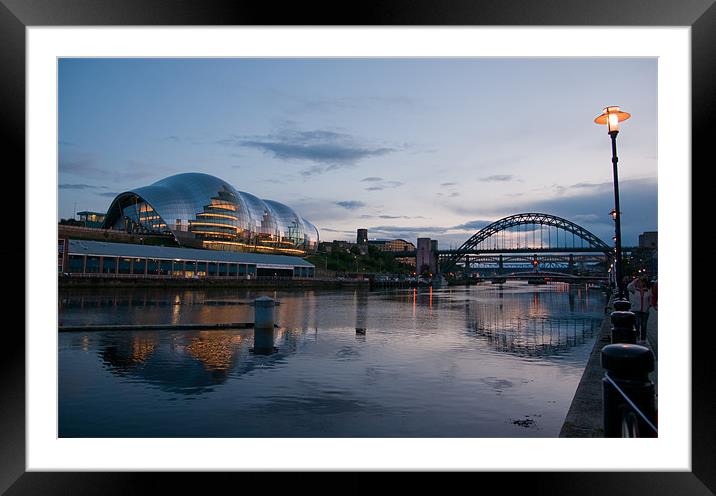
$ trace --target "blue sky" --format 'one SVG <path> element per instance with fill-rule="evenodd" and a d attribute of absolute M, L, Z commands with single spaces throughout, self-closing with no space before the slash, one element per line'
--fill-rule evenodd
<path fill-rule="evenodd" d="M 71 217 L 75 210 L 105 211 L 116 194 L 181 172 L 202 172 L 216 175 L 244 191 L 289 205 L 318 226 L 322 240 L 355 240 L 355 228 L 369 228 L 369 238 L 428 236 L 440 240 L 441 247 L 457 246 L 482 226 L 507 215 L 531 211 L 554 214 L 576 222 L 611 244 L 613 195 L 610 143 L 605 127 L 592 122 L 605 105 L 619 105 L 633 116 L 623 124 L 618 138 L 624 245 L 636 245 L 639 232 L 657 229 L 657 60 L 652 58 L 551 58 L 326 59 L 61 59 L 59 63 L 59 218 Z"/>

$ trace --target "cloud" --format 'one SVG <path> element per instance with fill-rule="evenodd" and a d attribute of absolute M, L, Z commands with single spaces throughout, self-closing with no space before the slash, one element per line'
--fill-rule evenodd
<path fill-rule="evenodd" d="M 101 193 L 95 193 L 99 196 L 110 198 L 114 198 L 119 195 L 119 192 L 103 192 Z"/>
<path fill-rule="evenodd" d="M 79 190 L 92 189 L 105 189 L 108 187 L 104 186 L 99 186 L 84 184 L 73 184 L 63 183 L 58 186 L 59 189 L 75 189 Z"/>
<path fill-rule="evenodd" d="M 108 172 L 99 168 L 99 162 L 94 154 L 79 151 L 65 152 L 60 151 L 58 166 L 60 174 L 68 174 L 87 177 L 101 177 L 106 178 Z"/>
<path fill-rule="evenodd" d="M 109 164 L 103 164 L 94 153 L 73 149 L 66 151 L 61 150 L 58 162 L 58 170 L 61 175 L 69 175 L 86 179 L 94 179 L 106 181 L 110 178 L 113 184 L 144 179 L 159 176 L 168 171 L 167 167 L 154 163 L 131 159 L 125 161 L 122 167 L 113 167 Z"/>
<path fill-rule="evenodd" d="M 277 133 L 261 136 L 232 136 L 216 141 L 220 145 L 240 147 L 254 148 L 281 160 L 293 161 L 294 160 L 316 162 L 337 168 L 343 166 L 352 165 L 361 160 L 394 152 L 395 148 L 373 145 L 359 140 L 348 134 L 325 130 L 302 131 L 290 130 L 284 130 Z M 315 167 L 310 170 L 314 173 L 318 173 L 319 169 Z M 331 169 L 323 167 L 320 172 Z"/>
<path fill-rule="evenodd" d="M 360 201 L 351 200 L 349 201 L 343 201 L 335 202 L 335 204 L 340 206 L 346 209 L 353 210 L 366 206 L 366 204 L 365 203 Z"/>
<path fill-rule="evenodd" d="M 477 231 L 488 225 L 494 221 L 484 220 L 474 220 L 458 225 L 454 226 L 450 229 L 455 230 L 460 230 Z"/>
<path fill-rule="evenodd" d="M 514 176 L 512 175 L 491 175 L 493 176 L 489 176 L 478 179 L 483 182 L 505 182 L 514 180 Z"/>
<path fill-rule="evenodd" d="M 404 183 L 400 181 L 387 181 L 383 180 L 375 185 L 364 189 L 367 191 L 380 191 L 382 190 L 396 188 L 403 185 Z"/>
<path fill-rule="evenodd" d="M 361 182 L 372 182 L 380 181 L 384 180 L 380 177 L 376 177 L 372 176 L 373 177 L 367 177 L 361 180 Z"/>
<path fill-rule="evenodd" d="M 386 219 L 425 219 L 425 217 L 421 216 L 394 215 L 386 214 L 377 215 L 377 218 Z M 365 219 L 376 218 L 376 215 L 369 215 L 361 215 L 360 218 Z"/>
<path fill-rule="evenodd" d="M 591 189 L 593 188 L 602 189 L 606 188 L 611 189 L 612 187 L 612 183 L 606 182 L 602 182 L 604 183 L 577 183 L 572 185 L 571 188 L 587 188 Z"/>
<path fill-rule="evenodd" d="M 340 230 L 322 227 L 321 226 L 320 230 L 323 231 L 338 233 L 352 235 L 356 233 L 354 231 Z"/>
<path fill-rule="evenodd" d="M 453 182 L 443 182 L 445 183 L 440 183 L 440 186 L 444 187 L 457 185 L 457 183 Z"/>
<path fill-rule="evenodd" d="M 429 234 L 437 234 L 445 232 L 447 228 L 435 226 L 374 226 L 368 228 L 369 232 L 376 232 L 391 235 L 411 235 L 428 233 Z"/>
<path fill-rule="evenodd" d="M 573 216 L 572 221 L 576 223 L 583 223 L 587 222 L 591 223 L 598 222 L 601 220 L 599 216 L 595 214 L 578 214 Z"/>
<path fill-rule="evenodd" d="M 452 197 L 456 197 L 460 195 L 458 192 L 452 192 L 447 196 Z"/>

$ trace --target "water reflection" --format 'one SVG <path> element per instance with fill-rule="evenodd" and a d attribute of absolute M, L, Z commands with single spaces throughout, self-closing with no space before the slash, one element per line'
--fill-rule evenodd
<path fill-rule="evenodd" d="M 583 345 L 593 338 L 601 323 L 601 317 L 585 308 L 579 308 L 579 301 L 571 291 L 566 301 L 560 292 L 550 292 L 536 291 L 531 294 L 524 294 L 520 297 L 502 300 L 502 291 L 499 295 L 501 301 L 497 306 L 492 302 L 478 301 L 470 302 L 466 307 L 467 333 L 482 340 L 494 351 L 505 352 L 522 356 L 549 356 L 563 353 L 570 348 Z"/>
<path fill-rule="evenodd" d="M 368 297 L 368 289 L 360 289 L 355 291 L 355 330 L 357 335 L 365 335 L 367 328 Z"/>
<path fill-rule="evenodd" d="M 281 343 L 280 352 L 274 353 L 269 357 L 256 356 L 248 351 L 253 339 L 253 331 L 248 330 L 234 331 L 220 331 L 212 330 L 176 333 L 165 333 L 149 331 L 127 332 L 109 332 L 99 333 L 96 345 L 101 362 L 108 371 L 115 375 L 154 385 L 165 391 L 190 395 L 195 395 L 212 391 L 214 386 L 224 383 L 227 379 L 249 373 L 258 367 L 265 369 L 280 366 L 288 354 L 295 353 L 301 332 L 296 330 L 276 329 L 276 342 Z"/>
<path fill-rule="evenodd" d="M 153 290 L 61 292 L 60 319 L 68 324 L 114 323 L 203 323 L 253 321 L 253 308 L 248 304 L 261 295 L 276 299 L 276 322 L 281 326 L 271 331 L 271 341 L 278 351 L 268 356 L 249 352 L 257 341 L 253 329 L 59 333 L 59 436 L 196 437 L 493 437 L 557 436 L 590 350 L 589 340 L 602 316 L 603 306 L 586 294 L 552 287 L 506 284 L 463 287 L 397 289 L 389 291 L 325 291 Z M 535 428 L 526 429 L 509 420 L 528 416 L 539 419 Z"/>

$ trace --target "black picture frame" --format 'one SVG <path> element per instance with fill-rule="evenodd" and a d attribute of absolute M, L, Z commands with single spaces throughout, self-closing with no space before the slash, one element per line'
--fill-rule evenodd
<path fill-rule="evenodd" d="M 453 0 L 449 2 L 422 0 L 364 1 L 352 4 L 319 1 L 281 3 L 210 0 L 0 0 L 0 96 L 7 171 L 25 163 L 25 30 L 27 26 L 196 25 L 367 25 L 618 26 L 691 26 L 692 60 L 692 165 L 704 161 L 713 140 L 709 124 L 716 112 L 714 97 L 716 74 L 716 7 L 713 0 L 600 0 L 505 0 L 499 1 Z M 480 473 L 482 483 L 494 482 L 533 493 L 572 494 L 713 494 L 716 489 L 716 411 L 711 383 L 715 361 L 709 357 L 711 332 L 693 332 L 692 337 L 692 472 L 531 472 L 510 474 Z M 169 485 L 178 484 L 187 489 L 187 474 L 31 472 L 25 471 L 25 337 L 15 326 L 7 325 L 4 330 L 3 358 L 0 362 L 0 491 L 9 494 L 127 494 L 149 489 L 167 491 Z M 212 485 L 218 488 L 230 474 L 212 474 Z M 31 297 L 31 286 L 25 293 Z"/>

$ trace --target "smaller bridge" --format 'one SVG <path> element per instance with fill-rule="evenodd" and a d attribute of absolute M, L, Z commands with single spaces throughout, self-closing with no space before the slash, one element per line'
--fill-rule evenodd
<path fill-rule="evenodd" d="M 473 278 L 471 279 L 488 280 L 517 280 L 536 281 L 543 280 L 546 282 L 607 282 L 606 275 L 595 274 L 581 275 L 568 274 L 563 272 L 553 272 L 549 271 L 541 272 L 524 271 L 522 272 L 514 272 L 506 274 Z"/>

